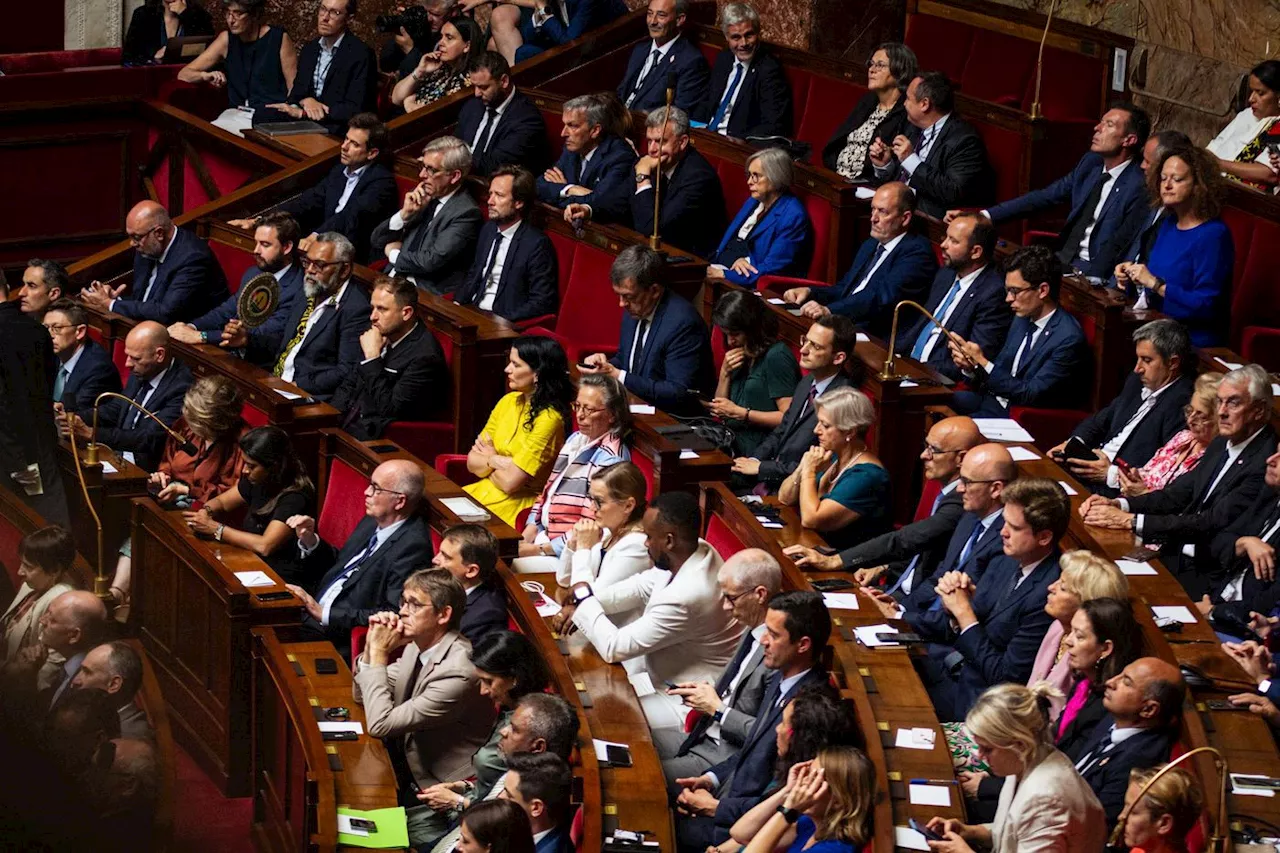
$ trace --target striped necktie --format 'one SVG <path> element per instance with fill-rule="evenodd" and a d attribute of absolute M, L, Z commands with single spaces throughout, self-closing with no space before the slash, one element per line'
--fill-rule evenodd
<path fill-rule="evenodd" d="M 278 377 L 283 374 L 288 356 L 302 341 L 305 335 L 306 328 L 316 304 L 315 296 L 308 296 L 306 307 L 300 319 L 294 336 L 282 351 L 273 371 L 273 375 Z"/>

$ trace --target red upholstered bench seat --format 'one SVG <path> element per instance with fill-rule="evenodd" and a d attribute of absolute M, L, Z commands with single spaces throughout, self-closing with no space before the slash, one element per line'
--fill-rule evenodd
<path fill-rule="evenodd" d="M 1240 208 L 1232 206 L 1223 208 L 1222 217 L 1230 229 L 1235 250 L 1235 260 L 1232 283 L 1230 345 L 1248 361 L 1256 361 L 1271 369 L 1280 369 L 1280 279 L 1274 259 L 1275 246 L 1280 243 L 1280 224 Z"/>

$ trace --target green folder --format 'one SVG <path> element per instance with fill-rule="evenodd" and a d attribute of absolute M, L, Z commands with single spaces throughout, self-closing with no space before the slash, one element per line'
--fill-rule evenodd
<path fill-rule="evenodd" d="M 367 835 L 355 835 L 338 832 L 338 844 L 368 848 L 407 848 L 409 844 L 405 808 L 398 807 L 364 811 L 342 807 L 338 807 L 337 814 L 370 820 L 376 824 L 378 830 Z"/>

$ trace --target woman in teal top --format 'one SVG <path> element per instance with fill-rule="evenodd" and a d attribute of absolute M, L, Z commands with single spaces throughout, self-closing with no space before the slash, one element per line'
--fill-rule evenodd
<path fill-rule="evenodd" d="M 781 485 L 778 496 L 784 504 L 799 506 L 802 526 L 819 531 L 831 546 L 843 550 L 886 531 L 889 524 L 890 485 L 889 476 L 880 460 L 866 447 L 866 436 L 874 420 L 874 407 L 865 395 L 851 387 L 830 389 L 815 400 L 817 423 L 814 430 L 819 444 L 807 451 L 796 470 Z"/>
<path fill-rule="evenodd" d="M 705 404 L 711 413 L 723 419 L 735 432 L 734 449 L 736 456 L 751 456 L 756 448 L 781 422 L 800 378 L 799 366 L 789 346 L 779 341 L 777 319 L 760 298 L 747 291 L 735 290 L 724 294 L 715 306 L 711 322 L 723 332 L 726 346 L 714 399 Z"/>

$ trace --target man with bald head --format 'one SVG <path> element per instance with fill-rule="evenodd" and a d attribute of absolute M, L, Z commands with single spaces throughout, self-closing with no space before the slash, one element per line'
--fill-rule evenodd
<path fill-rule="evenodd" d="M 305 610 L 303 627 L 331 641 L 350 664 L 350 634 L 353 627 L 367 625 L 370 614 L 400 610 L 403 582 L 415 569 L 427 567 L 432 562 L 432 545 L 426 522 L 416 511 L 423 495 L 424 477 L 416 462 L 393 458 L 376 467 L 364 491 L 365 515 L 340 549 L 318 537 L 314 517 L 301 515 L 288 518 L 286 523 L 294 530 L 303 560 L 303 572 L 319 581 L 306 587 L 290 584 L 289 589 L 303 601 Z"/>
<path fill-rule="evenodd" d="M 110 311 L 138 320 L 154 320 L 166 326 L 178 321 L 189 321 L 212 310 L 229 295 L 225 275 L 206 242 L 174 224 L 165 208 L 155 201 L 141 201 L 131 209 L 126 218 L 125 229 L 129 240 L 136 250 L 131 284 L 114 286 L 96 280 L 82 291 L 81 296 L 87 306 L 104 313 Z"/>
<path fill-rule="evenodd" d="M 1109 828 L 1114 825 L 1123 807 L 1131 769 L 1157 766 L 1168 760 L 1172 746 L 1177 739 L 1182 707 L 1186 697 L 1185 684 L 1176 665 L 1155 657 L 1144 657 L 1133 661 L 1118 674 L 1106 682 L 1103 705 L 1108 714 L 1094 728 L 1092 737 L 1067 753 L 1084 779 L 1097 795 L 1105 810 Z"/>
<path fill-rule="evenodd" d="M 39 642 L 5 665 L 5 675 L 10 687 L 19 694 L 36 695 L 32 708 L 42 715 L 55 705 L 68 691 L 88 652 L 101 641 L 105 632 L 108 615 L 104 603 L 90 591 L 72 590 L 63 593 L 53 600 L 40 618 Z"/>
<path fill-rule="evenodd" d="M 122 393 L 170 426 L 180 417 L 185 394 L 193 380 L 190 370 L 171 353 L 169 332 L 159 322 L 145 321 L 135 326 L 125 338 L 126 365 L 131 372 Z M 129 461 L 148 471 L 155 471 L 159 465 L 167 436 L 162 428 L 136 408 L 117 398 L 109 398 L 98 409 L 98 440 L 120 453 Z M 65 419 L 59 423 L 63 433 L 72 428 L 81 442 L 91 440 L 92 428 L 79 415 L 71 414 L 69 427 Z"/>
<path fill-rule="evenodd" d="M 84 658 L 70 685 L 71 689 L 100 689 L 107 693 L 117 704 L 121 733 L 123 738 L 154 740 L 155 734 L 146 714 L 134 701 L 142 683 L 143 667 L 140 656 L 130 644 L 121 640 L 99 644 L 91 649 Z"/>
<path fill-rule="evenodd" d="M 940 420 L 928 432 L 921 455 L 925 480 L 941 487 L 930 506 L 929 515 L 899 529 L 883 534 L 835 555 L 825 556 L 806 546 L 790 546 L 784 550 L 800 566 L 810 570 L 855 571 L 855 580 L 864 585 L 874 584 L 886 577 L 890 583 L 889 595 L 907 595 L 930 576 L 944 558 L 948 544 L 964 512 L 962 495 L 959 489 L 961 467 L 968 451 L 985 442 L 976 424 L 971 418 L 959 416 Z"/>
<path fill-rule="evenodd" d="M 815 319 L 830 313 L 840 314 L 865 327 L 870 334 L 885 337 L 889 335 L 894 306 L 904 298 L 921 302 L 926 298 L 938 266 L 932 247 L 927 237 L 909 231 L 916 206 L 914 192 L 903 183 L 890 182 L 877 189 L 870 205 L 870 236 L 860 248 L 850 269 L 835 286 L 820 288 L 800 287 L 787 290 L 783 298 L 789 303 L 803 306 L 802 315 Z"/>

